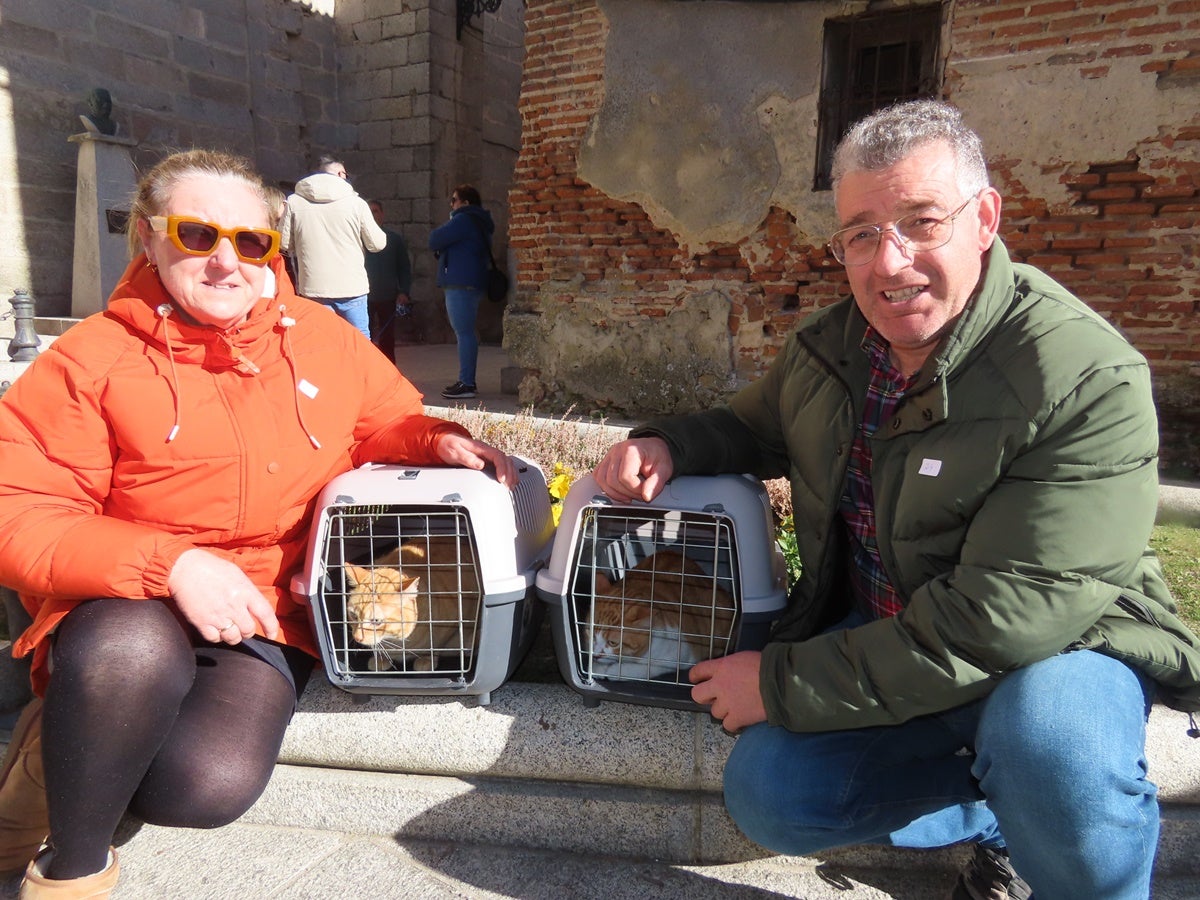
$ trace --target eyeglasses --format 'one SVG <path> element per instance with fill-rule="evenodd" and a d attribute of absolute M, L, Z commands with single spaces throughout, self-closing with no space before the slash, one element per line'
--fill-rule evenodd
<path fill-rule="evenodd" d="M 976 193 L 949 215 L 938 215 L 940 210 L 928 209 L 903 217 L 893 222 L 889 228 L 879 224 L 856 225 L 837 231 L 831 236 L 828 245 L 835 259 L 845 266 L 860 266 L 871 262 L 875 256 L 885 233 L 890 230 L 894 232 L 902 245 L 914 251 L 929 251 L 943 246 L 953 238 L 954 221 L 980 194 Z"/>
<path fill-rule="evenodd" d="M 154 231 L 166 233 L 176 248 L 189 255 L 202 256 L 213 252 L 221 238 L 228 238 L 238 258 L 244 262 L 259 264 L 265 263 L 277 253 L 280 241 L 280 232 L 271 229 L 227 228 L 192 217 L 172 215 L 168 216 L 148 216 L 148 222 Z"/>

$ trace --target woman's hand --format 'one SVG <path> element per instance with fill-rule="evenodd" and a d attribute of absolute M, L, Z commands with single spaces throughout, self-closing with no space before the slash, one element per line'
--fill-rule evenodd
<path fill-rule="evenodd" d="M 511 490 L 516 486 L 518 479 L 515 463 L 511 457 L 492 446 L 457 433 L 445 433 L 437 442 L 436 451 L 440 459 L 446 464 L 481 471 L 490 465 L 494 470 L 497 481 Z"/>
<path fill-rule="evenodd" d="M 278 621 L 268 601 L 238 566 L 204 549 L 194 548 L 183 553 L 177 560 L 168 577 L 168 589 L 177 607 L 183 615 L 199 632 L 205 640 L 233 645 L 255 634 L 258 626 L 267 639 L 275 639 L 279 630 Z"/>

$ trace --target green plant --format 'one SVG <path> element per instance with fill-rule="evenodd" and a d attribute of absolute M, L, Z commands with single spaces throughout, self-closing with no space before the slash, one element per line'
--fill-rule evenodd
<path fill-rule="evenodd" d="M 1181 618 L 1195 631 L 1200 633 L 1200 528 L 1179 524 L 1166 524 L 1155 527 L 1151 539 L 1151 546 L 1155 551 L 1161 563 L 1165 579 L 1179 605 Z"/>
<path fill-rule="evenodd" d="M 778 521 L 776 532 L 776 542 L 784 555 L 787 571 L 789 588 L 797 582 L 801 573 L 801 565 L 792 516 L 789 514 Z"/>

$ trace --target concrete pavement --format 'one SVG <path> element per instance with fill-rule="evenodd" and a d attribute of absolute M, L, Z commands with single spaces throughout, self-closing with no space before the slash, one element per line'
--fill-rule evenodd
<path fill-rule="evenodd" d="M 502 370 L 513 365 L 500 345 L 480 345 L 477 366 L 477 398 L 466 400 L 450 401 L 440 397 L 440 390 L 458 380 L 457 353 L 455 344 L 401 344 L 396 349 L 397 368 L 423 393 L 425 404 L 430 407 L 456 406 L 470 409 L 483 408 L 491 412 L 513 414 L 522 411 L 515 392 L 507 393 L 502 390 Z"/>
<path fill-rule="evenodd" d="M 561 900 L 568 898 L 604 900 L 743 900 L 798 897 L 807 900 L 929 900 L 942 894 L 954 876 L 945 871 L 934 885 L 925 871 L 861 871 L 832 864 L 783 858 L 726 866 L 675 866 L 575 854 L 384 837 L 364 837 L 302 829 L 236 824 L 214 831 L 193 832 L 145 827 L 120 847 L 122 874 L 112 900 L 219 900 L 250 897 L 295 900 L 382 900 L 386 898 Z M 1160 900 L 1181 900 L 1197 896 L 1175 888 L 1156 894 Z M 0 897 L 16 897 L 14 878 L 0 888 Z"/>

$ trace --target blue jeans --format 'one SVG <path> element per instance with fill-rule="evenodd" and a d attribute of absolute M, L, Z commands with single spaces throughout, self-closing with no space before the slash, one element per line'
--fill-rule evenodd
<path fill-rule="evenodd" d="M 356 297 L 346 298 L 319 298 L 319 302 L 332 308 L 337 314 L 359 330 L 371 341 L 367 299 L 367 294 Z"/>
<path fill-rule="evenodd" d="M 1039 896 L 1061 900 L 1146 900 L 1160 825 L 1155 785 L 1146 779 L 1145 723 L 1153 698 L 1153 682 L 1121 662 L 1089 650 L 1061 654 L 1006 675 L 987 698 L 898 725 L 825 733 L 796 733 L 762 723 L 744 730 L 732 751 L 724 773 L 725 804 L 740 829 L 752 840 L 779 853 L 803 855 L 833 847 L 866 842 L 927 849 L 966 841 L 1008 847 L 1014 867 Z"/>
<path fill-rule="evenodd" d="M 459 370 L 458 380 L 466 385 L 475 386 L 478 349 L 478 338 L 476 332 L 476 322 L 479 305 L 483 295 L 481 289 L 462 287 L 445 287 L 445 304 L 450 323 L 456 335 Z"/>

